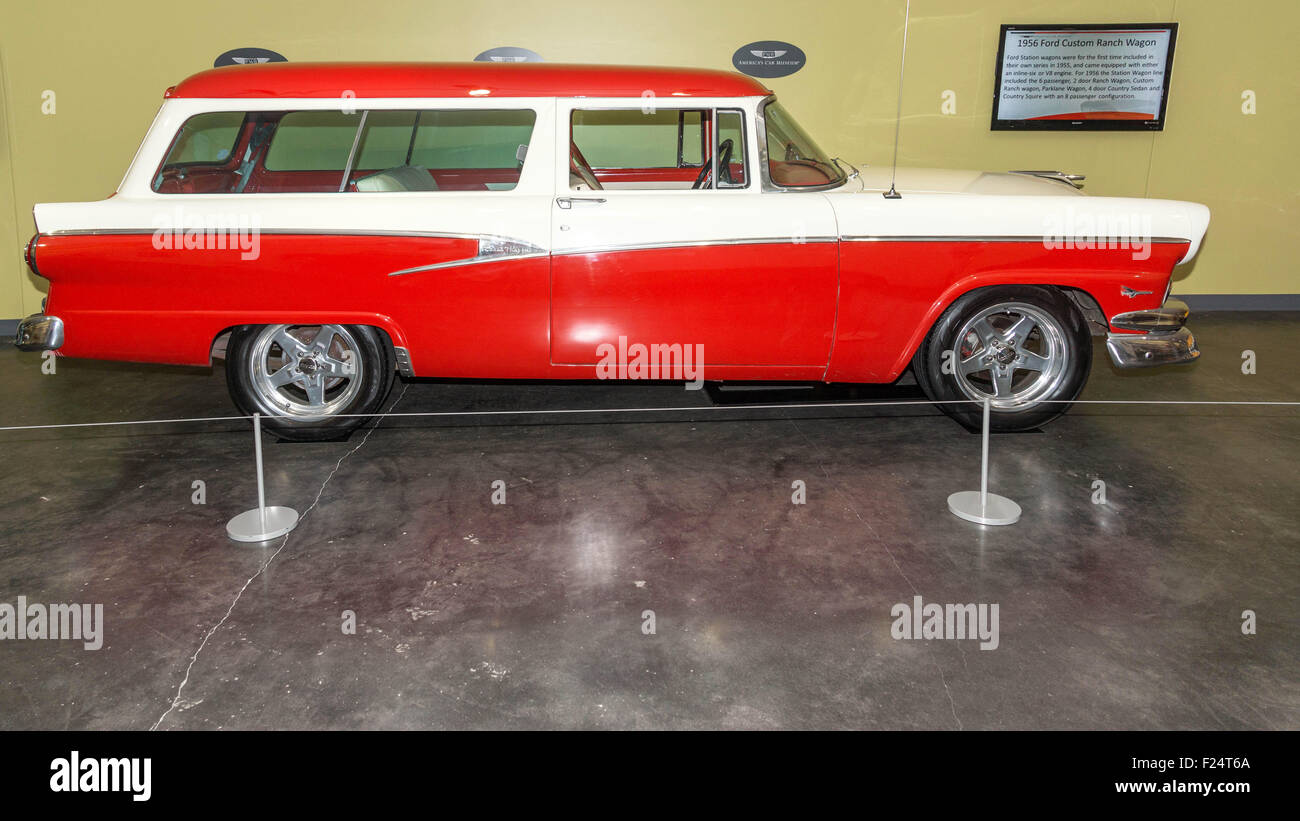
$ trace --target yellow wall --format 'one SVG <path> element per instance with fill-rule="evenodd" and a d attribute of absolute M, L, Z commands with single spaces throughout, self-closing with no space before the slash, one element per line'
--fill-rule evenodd
<path fill-rule="evenodd" d="M 551 61 L 635 63 L 726 68 L 739 45 L 761 39 L 788 40 L 808 52 L 809 64 L 794 76 L 767 81 L 828 152 L 874 164 L 889 164 L 892 144 L 903 0 L 714 0 L 555 0 L 547 2 L 516 0 L 387 0 L 360 6 L 353 0 L 208 4 L 158 0 L 5 2 L 0 44 L 0 319 L 38 311 L 42 284 L 21 267 L 18 254 L 30 233 L 33 202 L 99 199 L 114 190 L 166 89 L 229 48 L 260 45 L 296 60 L 459 60 L 500 44 L 532 48 Z M 1291 146 L 1300 132 L 1300 78 L 1292 38 L 1300 26 L 1300 7 L 1291 0 L 1056 0 L 913 0 L 900 164 L 992 169 L 1055 168 L 1086 173 L 1091 194 L 1180 198 L 1207 203 L 1215 213 L 1204 249 L 1174 288 L 1180 293 L 1293 293 L 1299 291 L 1291 223 L 1299 215 L 1300 173 Z M 989 132 L 989 121 L 999 23 L 1180 22 L 1165 133 L 1060 134 Z M 1248 88 L 1257 94 L 1258 114 L 1241 114 L 1241 93 Z M 47 88 L 57 94 L 55 115 L 41 114 L 41 94 Z M 956 91 L 957 115 L 940 114 L 941 94 Z"/>

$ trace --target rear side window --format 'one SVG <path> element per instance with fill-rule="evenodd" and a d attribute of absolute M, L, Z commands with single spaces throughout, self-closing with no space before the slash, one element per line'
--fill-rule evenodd
<path fill-rule="evenodd" d="M 180 129 L 167 159 L 166 165 L 180 165 L 196 163 L 222 163 L 228 160 L 234 148 L 245 115 L 241 112 L 216 112 L 193 116 Z"/>
<path fill-rule="evenodd" d="M 521 163 L 530 141 L 536 114 L 530 110 L 471 111 L 465 110 L 435 110 L 418 112 L 419 119 L 410 162 L 433 169 L 503 169 L 513 167 Z"/>
<path fill-rule="evenodd" d="M 359 113 L 346 114 L 336 111 L 299 111 L 283 114 L 271 138 L 264 165 L 267 171 L 342 171 L 346 165 L 361 118 Z"/>
<path fill-rule="evenodd" d="M 196 115 L 183 124 L 154 180 L 153 190 L 164 194 L 223 193 L 358 193 L 414 191 L 485 191 L 514 189 L 520 177 L 537 116 L 534 110 L 408 110 L 228 112 Z"/>

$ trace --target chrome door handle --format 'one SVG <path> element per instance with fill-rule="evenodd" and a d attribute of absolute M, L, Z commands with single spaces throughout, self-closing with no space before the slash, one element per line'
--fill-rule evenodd
<path fill-rule="evenodd" d="M 588 205 L 597 205 L 605 203 L 607 199 L 601 198 L 575 197 L 561 197 L 556 200 L 558 206 L 562 209 L 571 209 L 575 204 Z"/>

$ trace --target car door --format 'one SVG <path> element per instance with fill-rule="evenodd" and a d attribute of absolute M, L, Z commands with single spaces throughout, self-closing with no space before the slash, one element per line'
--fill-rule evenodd
<path fill-rule="evenodd" d="M 690 100 L 670 109 L 644 109 L 639 101 L 560 100 L 557 110 L 557 181 L 552 213 L 551 357 L 554 364 L 596 364 L 603 345 L 701 345 L 707 367 L 765 375 L 818 378 L 828 363 L 835 317 L 838 254 L 834 213 L 823 193 L 763 193 L 760 187 L 751 107 L 737 100 Z M 731 162 L 718 169 L 717 145 L 731 142 Z M 698 139 L 704 144 L 694 157 L 683 151 Z M 702 188 L 690 187 L 699 176 L 709 176 Z"/>

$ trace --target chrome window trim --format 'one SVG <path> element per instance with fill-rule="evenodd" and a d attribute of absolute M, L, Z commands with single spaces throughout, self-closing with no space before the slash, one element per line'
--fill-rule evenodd
<path fill-rule="evenodd" d="M 734 111 L 741 116 L 742 141 L 748 138 L 746 123 L 748 111 L 740 106 L 697 105 L 691 106 L 686 102 L 690 98 L 683 98 L 668 104 L 660 104 L 656 98 L 655 110 L 675 111 L 682 112 L 690 111 L 711 112 L 714 133 L 711 174 L 715 184 L 712 189 L 637 189 L 633 188 L 608 190 L 621 191 L 670 190 L 675 191 L 712 190 L 748 190 L 752 188 L 750 169 L 746 169 L 746 184 L 720 187 L 716 184 L 717 179 L 716 144 L 719 130 L 717 126 L 719 111 Z M 583 105 L 580 98 L 574 98 L 576 102 L 569 110 L 567 137 L 570 142 L 574 142 L 573 129 L 573 115 L 580 111 L 644 111 L 644 105 Z M 594 170 L 622 170 L 623 167 L 605 166 L 590 166 Z M 702 125 L 702 149 L 708 145 L 708 140 L 703 135 L 704 130 Z M 704 167 L 702 163 L 698 165 L 678 166 L 698 169 Z M 747 152 L 742 152 L 743 160 Z"/>
<path fill-rule="evenodd" d="M 713 108 L 713 119 L 714 143 L 712 150 L 713 158 L 713 190 L 745 190 L 751 188 L 752 170 L 746 161 L 748 157 L 747 142 L 749 136 L 747 124 L 747 112 L 741 108 Z M 744 175 L 744 184 L 722 185 L 718 172 L 718 152 L 720 144 L 720 122 L 719 115 L 724 112 L 734 113 L 739 116 L 741 142 L 740 147 L 742 171 Z"/>
<path fill-rule="evenodd" d="M 361 115 L 346 162 L 337 193 L 345 193 L 353 169 L 362 135 L 365 129 L 370 110 L 363 110 Z M 268 143 L 266 155 L 270 153 L 270 144 Z M 280 129 L 277 124 L 276 131 L 277 136 Z M 265 168 L 265 158 L 262 164 Z"/>

